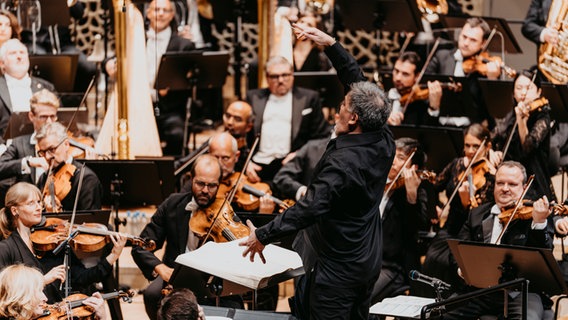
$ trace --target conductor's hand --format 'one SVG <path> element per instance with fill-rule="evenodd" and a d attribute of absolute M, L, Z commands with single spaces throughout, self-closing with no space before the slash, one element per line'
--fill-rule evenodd
<path fill-rule="evenodd" d="M 307 39 L 311 40 L 318 45 L 323 46 L 331 46 L 336 42 L 334 38 L 320 30 L 319 29 L 302 24 L 293 23 L 292 25 L 294 33 L 298 40 L 303 40 Z"/>
<path fill-rule="evenodd" d="M 244 246 L 246 247 L 243 253 L 243 258 L 250 254 L 250 262 L 254 262 L 255 255 L 258 254 L 262 262 L 266 263 L 265 257 L 262 253 L 265 247 L 257 238 L 255 232 L 256 228 L 250 220 L 247 220 L 247 225 L 250 229 L 250 236 L 243 241 L 239 243 L 239 246 Z"/>

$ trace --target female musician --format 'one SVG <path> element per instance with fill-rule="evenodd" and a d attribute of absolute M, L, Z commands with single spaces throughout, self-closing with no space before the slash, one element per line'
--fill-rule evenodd
<path fill-rule="evenodd" d="M 325 55 L 320 47 L 318 47 L 312 40 L 305 38 L 300 39 L 296 39 L 292 51 L 293 57 L 294 71 L 328 71 L 331 67 L 330 62 Z M 312 13 L 306 13 L 299 18 L 297 23 L 306 25 L 310 27 L 317 27 L 317 17 Z"/>
<path fill-rule="evenodd" d="M 529 197 L 546 195 L 551 201 L 556 199 L 551 183 L 551 173 L 549 168 L 550 118 L 548 103 L 540 104 L 541 91 L 540 80 L 534 76 L 534 72 L 524 70 L 515 77 L 513 96 L 516 106 L 496 127 L 493 132 L 493 142 L 497 150 L 502 150 L 508 145 L 507 153 L 502 156 L 506 160 L 513 160 L 518 161 L 524 165 L 528 175 L 535 174 L 535 180 L 529 192 Z M 506 142 L 512 134 L 510 143 Z"/>
<path fill-rule="evenodd" d="M 5 207 L 0 210 L 0 227 L 4 240 L 0 242 L 0 269 L 7 266 L 20 263 L 37 268 L 44 274 L 45 292 L 50 303 L 62 299 L 58 283 L 65 280 L 66 274 L 63 263 L 65 250 L 56 255 L 51 252 L 45 253 L 42 257 L 38 256 L 33 246 L 31 239 L 32 228 L 41 223 L 42 215 L 41 193 L 37 187 L 29 183 L 21 182 L 12 186 L 6 194 Z M 72 251 L 69 262 L 71 276 L 70 280 L 74 290 L 82 289 L 94 283 L 101 281 L 112 272 L 112 265 L 118 259 L 126 242 L 126 238 L 118 235 L 110 237 L 114 245 L 111 253 L 91 268 L 85 268 Z"/>
<path fill-rule="evenodd" d="M 491 150 L 490 133 L 485 127 L 479 124 L 473 124 L 464 130 L 464 156 L 455 159 L 443 169 L 436 179 L 435 187 L 439 192 L 446 191 L 446 197 L 450 197 L 469 164 L 473 161 L 475 165 L 470 170 L 472 177 L 468 171 L 466 178 L 458 191 L 460 195 L 455 197 L 449 205 L 449 211 L 444 227 L 451 236 L 456 236 L 460 230 L 466 218 L 469 208 L 483 202 L 492 200 L 492 183 L 494 179 L 495 167 L 499 160 Z M 478 180 L 485 181 L 484 185 L 471 186 L 473 180 Z M 483 168 L 476 170 L 478 166 L 481 167 L 486 166 L 488 170 L 483 170 Z M 479 154 L 475 160 L 474 157 L 477 152 Z M 485 145 L 481 144 L 486 139 Z M 479 148 L 483 149 L 478 152 Z"/>
<path fill-rule="evenodd" d="M 101 208 L 102 190 L 102 186 L 96 174 L 87 167 L 84 168 L 83 183 L 80 194 L 77 194 L 80 177 L 80 168 L 83 166 L 78 162 L 74 161 L 69 152 L 70 146 L 66 129 L 62 124 L 55 122 L 44 125 L 36 134 L 37 144 L 37 153 L 44 158 L 50 164 L 52 173 L 55 178 L 53 189 L 56 195 L 60 192 L 59 188 L 69 188 L 68 192 L 53 199 L 51 189 L 51 177 L 49 177 L 48 172 L 44 173 L 38 180 L 38 187 L 44 191 L 45 196 L 43 199 L 47 211 L 56 211 L 55 208 L 58 207 L 63 210 L 71 211 L 74 206 L 76 195 L 79 199 L 77 206 L 77 210 L 93 210 Z M 55 200 L 55 204 L 51 203 Z"/>
<path fill-rule="evenodd" d="M 15 38 L 20 39 L 21 28 L 19 24 L 16 16 L 10 12 L 5 10 L 0 10 L 0 46 L 9 39 Z"/>
<path fill-rule="evenodd" d="M 44 284 L 43 276 L 39 270 L 20 264 L 5 267 L 0 273 L 0 320 L 29 320 L 34 319 L 43 314 L 47 302 L 47 298 L 43 292 Z M 93 308 L 97 319 L 102 320 L 106 319 L 106 315 L 103 302 L 104 302 L 99 292 L 81 302 L 85 305 Z"/>

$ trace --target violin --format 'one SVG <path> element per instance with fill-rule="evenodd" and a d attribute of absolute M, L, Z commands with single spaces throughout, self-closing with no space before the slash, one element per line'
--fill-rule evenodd
<path fill-rule="evenodd" d="M 400 103 L 404 105 L 409 104 L 415 101 L 425 100 L 429 98 L 429 90 L 427 84 L 421 84 L 419 85 L 415 85 L 413 89 L 409 92 L 403 95 L 400 100 Z M 440 82 L 442 89 L 447 89 L 456 92 L 462 92 L 462 84 L 458 82 Z M 414 90 L 414 93 L 411 91 Z"/>
<path fill-rule="evenodd" d="M 517 219 L 523 220 L 527 220 L 532 218 L 533 206 L 532 208 L 533 202 L 524 198 L 521 205 L 513 217 L 513 221 Z M 510 220 L 512 214 L 513 214 L 516 207 L 515 205 L 513 205 L 502 208 L 501 212 L 498 216 L 500 223 L 505 224 Z"/>
<path fill-rule="evenodd" d="M 193 213 L 189 222 L 190 230 L 196 234 L 204 243 L 208 238 L 212 238 L 216 242 L 227 242 L 246 237 L 250 235 L 250 229 L 241 222 L 234 221 L 234 212 L 227 199 L 217 198 L 208 208 L 200 208 Z"/>
<path fill-rule="evenodd" d="M 47 320 L 56 320 L 69 318 L 70 319 L 93 319 L 94 310 L 89 306 L 83 305 L 83 301 L 87 299 L 87 295 L 78 293 L 71 295 L 60 302 L 50 305 L 44 310 L 44 314 L 36 319 Z M 122 291 L 107 293 L 101 295 L 104 300 L 119 298 L 121 298 L 126 302 L 131 303 L 134 295 L 134 291 L 130 290 L 126 292 Z"/>
<path fill-rule="evenodd" d="M 416 172 L 418 176 L 421 180 L 430 181 L 428 182 L 434 183 L 436 179 L 436 173 L 432 171 L 422 170 L 417 170 Z M 388 189 L 393 190 L 398 189 L 405 185 L 405 181 L 404 176 L 400 175 L 397 179 L 386 184 L 385 189 L 386 190 Z"/>
<path fill-rule="evenodd" d="M 250 194 L 259 198 L 264 196 L 268 194 L 269 198 L 283 209 L 287 209 L 291 206 L 295 204 L 295 201 L 294 201 L 290 199 L 281 200 L 261 190 L 256 189 L 253 187 L 249 185 L 243 185 L 242 190 L 242 191 Z"/>
<path fill-rule="evenodd" d="M 470 189 L 470 207 L 474 208 L 478 206 L 481 199 L 475 198 L 475 190 L 481 189 L 487 182 L 486 174 L 491 172 L 492 166 L 489 161 L 485 158 L 481 158 L 472 164 L 469 173 L 467 177 Z M 459 174 L 459 179 L 461 180 L 465 172 Z"/>
<path fill-rule="evenodd" d="M 240 182 L 235 195 L 233 201 L 238 207 L 246 211 L 255 211 L 259 209 L 260 204 L 260 200 L 258 195 L 252 194 L 242 190 L 244 186 L 248 186 L 261 191 L 264 194 L 271 194 L 270 186 L 266 183 L 260 182 L 254 183 L 250 182 L 246 176 L 243 177 Z M 218 190 L 217 195 L 218 198 L 222 198 L 226 197 L 231 190 L 238 179 L 239 172 L 234 172 L 229 178 L 225 179 L 226 183 L 221 183 Z"/>
<path fill-rule="evenodd" d="M 75 252 L 82 252 L 89 253 L 96 252 L 103 248 L 110 240 L 108 236 L 116 234 L 119 234 L 127 238 L 127 242 L 134 246 L 138 246 L 150 251 L 155 249 L 157 244 L 152 240 L 146 240 L 139 237 L 121 233 L 109 231 L 107 227 L 101 224 L 95 223 L 85 223 L 81 225 L 74 225 L 73 230 L 79 233 L 69 242 Z M 63 241 L 66 239 L 69 232 L 69 222 L 58 218 L 47 218 L 44 225 L 33 227 L 30 237 L 34 251 L 40 255 L 53 250 Z"/>
<path fill-rule="evenodd" d="M 540 97 L 526 104 L 529 108 L 529 113 L 531 113 L 537 111 L 541 111 L 544 107 L 548 105 L 549 103 L 548 99 L 544 97 Z"/>
<path fill-rule="evenodd" d="M 516 71 L 512 68 L 504 64 L 501 57 L 495 56 L 490 56 L 488 52 L 484 51 L 465 60 L 462 63 L 463 70 L 465 74 L 469 74 L 473 72 L 477 72 L 483 76 L 487 76 L 487 63 L 492 62 L 496 63 L 505 73 L 509 78 L 514 78 L 516 75 Z"/>
<path fill-rule="evenodd" d="M 49 171 L 43 191 L 44 204 L 47 211 L 54 212 L 61 212 L 61 202 L 69 193 L 72 187 L 71 180 L 77 170 L 76 166 L 70 163 L 65 163 L 58 169 L 56 173 Z"/>

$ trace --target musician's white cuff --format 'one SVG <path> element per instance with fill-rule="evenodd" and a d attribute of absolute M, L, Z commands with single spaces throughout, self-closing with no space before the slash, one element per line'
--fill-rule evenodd
<path fill-rule="evenodd" d="M 295 198 L 297 202 L 305 193 L 307 189 L 307 186 L 302 186 L 300 187 L 299 187 L 296 193 Z"/>
<path fill-rule="evenodd" d="M 531 224 L 531 229 L 536 230 L 542 230 L 546 228 L 547 226 L 547 220 L 543 221 L 545 222 L 539 223 L 535 223 L 534 220 Z"/>

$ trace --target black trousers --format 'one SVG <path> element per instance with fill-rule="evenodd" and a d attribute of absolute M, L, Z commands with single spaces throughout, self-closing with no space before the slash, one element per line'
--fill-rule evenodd
<path fill-rule="evenodd" d="M 315 319 L 320 319 L 324 320 L 335 319 L 355 320 L 359 319 L 364 320 L 368 320 L 371 297 L 374 281 L 369 281 L 368 283 L 351 288 L 316 284 L 314 280 L 316 275 L 312 272 L 300 277 L 296 285 L 295 296 L 291 298 L 290 305 L 293 315 L 302 320 Z"/>

